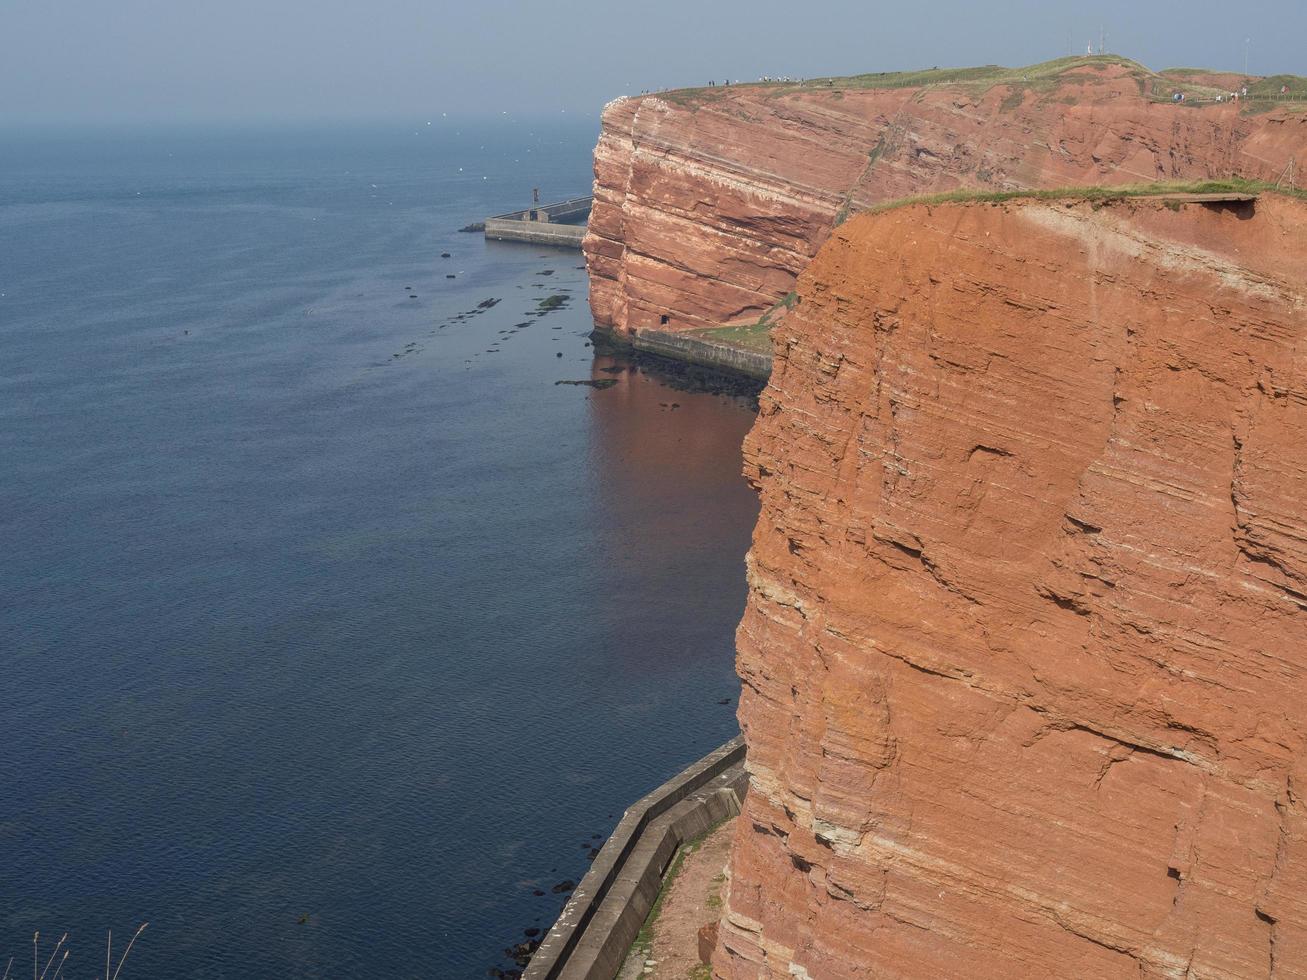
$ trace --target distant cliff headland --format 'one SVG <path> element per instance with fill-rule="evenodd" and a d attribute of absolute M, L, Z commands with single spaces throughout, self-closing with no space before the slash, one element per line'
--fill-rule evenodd
<path fill-rule="evenodd" d="M 1307 80 L 1291 75 L 1264 79 L 1191 69 L 1157 72 L 1118 56 L 1067 58 L 1019 69 L 986 67 L 688 89 L 620 99 L 605 108 L 595 159 L 595 201 L 584 246 L 591 278 L 591 304 L 597 328 L 620 342 L 652 337 L 667 347 L 697 336 L 769 357 L 768 331 L 788 313 L 795 279 L 833 230 L 852 214 L 891 200 L 970 187 L 997 190 L 1230 179 L 1276 182 L 1295 175 L 1293 162 L 1307 141 Z"/>

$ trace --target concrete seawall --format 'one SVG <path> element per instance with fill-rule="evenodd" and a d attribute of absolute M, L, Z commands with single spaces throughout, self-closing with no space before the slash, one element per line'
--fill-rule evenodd
<path fill-rule="evenodd" d="M 487 240 L 514 241 L 579 249 L 586 232 L 586 226 L 526 221 L 511 219 L 491 218 L 486 220 L 484 233 Z"/>
<path fill-rule="evenodd" d="M 689 767 L 628 809 L 523 973 L 523 980 L 611 980 L 619 971 L 661 889 L 664 874 L 681 845 L 702 834 L 727 817 L 739 814 L 749 779 L 743 767 L 746 746 L 740 735 Z"/>
<path fill-rule="evenodd" d="M 764 381 L 770 377 L 772 362 L 771 354 L 738 347 L 688 334 L 651 330 L 644 330 L 633 335 L 631 345 L 637 350 L 718 370 L 744 375 Z"/>

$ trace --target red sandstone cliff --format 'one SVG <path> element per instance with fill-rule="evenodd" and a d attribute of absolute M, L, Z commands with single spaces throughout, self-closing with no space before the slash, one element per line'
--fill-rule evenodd
<path fill-rule="evenodd" d="M 853 219 L 839 228 L 797 283 L 801 302 L 776 333 L 775 368 L 745 454 L 763 501 L 749 564 L 751 595 L 737 639 L 752 786 L 733 849 L 729 897 L 713 966 L 717 978 L 1046 977 L 1307 977 L 1307 281 L 1307 202 L 1266 195 L 1252 209 L 1135 201 L 1102 207 L 1078 202 L 916 206 Z"/>
<path fill-rule="evenodd" d="M 597 326 L 622 334 L 650 327 L 672 330 L 714 326 L 760 315 L 785 294 L 841 216 L 879 201 L 972 185 L 1001 189 L 1237 177 L 1276 180 L 1294 155 L 1307 156 L 1307 119 L 1300 110 L 1222 104 L 1197 108 L 1158 102 L 1172 82 L 1130 63 L 1090 62 L 1050 72 L 1036 65 L 1031 76 L 912 87 L 745 85 L 626 98 L 607 106 L 595 155 L 595 201 L 584 246 L 591 277 L 591 304 Z"/>

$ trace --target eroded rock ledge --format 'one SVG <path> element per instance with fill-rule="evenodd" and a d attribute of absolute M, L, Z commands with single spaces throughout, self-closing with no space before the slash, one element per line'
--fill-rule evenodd
<path fill-rule="evenodd" d="M 878 202 L 962 187 L 1005 189 L 1221 178 L 1277 179 L 1307 144 L 1307 116 L 1288 107 L 1246 114 L 1232 104 L 1192 108 L 1156 101 L 1169 82 L 1131 63 L 1095 63 L 1070 66 L 1058 75 L 1003 82 L 890 87 L 744 85 L 619 99 L 605 108 L 595 159 L 594 204 L 584 245 L 591 278 L 590 298 L 596 324 L 620 338 L 647 328 L 676 331 L 755 320 L 792 289 L 794 280 L 843 216 Z"/>
<path fill-rule="evenodd" d="M 909 207 L 843 224 L 798 281 L 799 303 L 777 330 L 775 366 L 745 458 L 763 500 L 749 565 L 751 593 L 737 641 L 752 785 L 733 850 L 729 898 L 713 966 L 718 977 L 1307 977 L 1307 282 L 1307 202 L 1265 194 L 1252 209 L 1138 200 L 1103 206 L 1071 201 Z"/>

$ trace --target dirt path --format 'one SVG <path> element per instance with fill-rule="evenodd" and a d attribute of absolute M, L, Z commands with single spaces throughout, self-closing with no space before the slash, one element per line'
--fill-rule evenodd
<path fill-rule="evenodd" d="M 716 920 L 720 916 L 726 866 L 736 821 L 731 818 L 698 841 L 685 846 L 671 880 L 666 884 L 652 921 L 646 924 L 617 980 L 700 980 L 708 977 L 707 967 L 700 964 L 698 953 L 698 932 L 701 926 Z"/>

